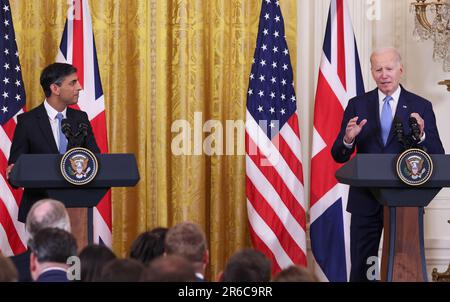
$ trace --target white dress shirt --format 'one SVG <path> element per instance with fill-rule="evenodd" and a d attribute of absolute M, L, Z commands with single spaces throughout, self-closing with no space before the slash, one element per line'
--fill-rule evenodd
<path fill-rule="evenodd" d="M 44 102 L 44 106 L 46 110 L 48 116 L 52 131 L 56 144 L 56 145 L 59 150 L 60 135 L 60 131 L 58 121 L 56 118 L 56 116 L 59 112 L 56 110 L 45 100 Z M 66 108 L 61 112 L 64 118 L 68 117 L 66 116 L 67 108 Z"/>

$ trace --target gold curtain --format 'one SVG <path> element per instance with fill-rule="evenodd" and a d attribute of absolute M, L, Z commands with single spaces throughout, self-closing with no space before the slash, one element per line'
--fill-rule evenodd
<path fill-rule="evenodd" d="M 223 267 L 229 256 L 242 247 L 250 246 L 245 197 L 245 157 L 241 155 L 208 155 L 202 151 L 200 155 L 177 155 L 172 153 L 172 142 L 180 133 L 179 128 L 172 128 L 180 119 L 190 126 L 190 151 L 196 151 L 194 142 L 200 142 L 201 149 L 203 140 L 210 135 L 216 139 L 221 139 L 220 130 L 202 132 L 203 123 L 209 120 L 218 120 L 223 126 L 223 141 L 226 139 L 225 126 L 227 120 L 245 120 L 247 86 L 256 39 L 261 0 L 96 0 L 90 2 L 93 26 L 106 105 L 109 148 L 111 153 L 135 153 L 141 178 L 136 188 L 115 188 L 112 193 L 113 211 L 113 249 L 119 256 L 126 256 L 129 247 L 139 232 L 158 226 L 171 226 L 182 221 L 190 221 L 200 224 L 206 232 L 210 250 L 210 275 L 212 279 Z M 39 72 L 56 57 L 68 8 L 65 0 L 26 1 L 22 0 L 10 0 L 27 97 L 27 108 L 31 109 L 41 103 L 44 97 L 39 84 Z M 293 67 L 296 61 L 296 0 L 281 0 Z M 194 130 L 194 121 L 200 124 L 200 130 Z M 235 140 L 244 140 L 242 135 Z"/>

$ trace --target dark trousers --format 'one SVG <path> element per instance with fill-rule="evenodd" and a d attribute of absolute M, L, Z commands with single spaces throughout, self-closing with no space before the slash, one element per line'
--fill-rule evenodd
<path fill-rule="evenodd" d="M 368 282 L 367 274 L 368 270 L 374 265 L 373 261 L 367 263 L 369 258 L 373 256 L 377 258 L 378 254 L 380 240 L 383 228 L 383 207 L 381 207 L 374 216 L 363 216 L 355 214 L 351 215 L 350 235 L 351 263 L 350 282 Z M 381 258 L 378 262 L 381 263 Z"/>

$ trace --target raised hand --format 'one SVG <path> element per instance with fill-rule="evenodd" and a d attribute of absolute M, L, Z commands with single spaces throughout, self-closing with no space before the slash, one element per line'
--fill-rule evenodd
<path fill-rule="evenodd" d="M 362 120 L 359 124 L 357 122 L 359 117 L 357 116 L 351 119 L 350 119 L 347 125 L 345 134 L 344 139 L 345 143 L 349 144 L 353 143 L 355 138 L 361 131 L 364 126 L 367 122 L 367 119 Z"/>

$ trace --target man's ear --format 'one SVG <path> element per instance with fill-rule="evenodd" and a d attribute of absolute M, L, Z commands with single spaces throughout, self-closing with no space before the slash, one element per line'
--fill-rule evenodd
<path fill-rule="evenodd" d="M 50 85 L 50 89 L 52 93 L 52 94 L 57 95 L 61 94 L 60 93 L 60 87 L 56 84 L 54 83 Z"/>
<path fill-rule="evenodd" d="M 33 251 L 30 255 L 30 272 L 33 280 L 36 280 L 38 276 L 37 271 L 38 262 L 37 261 L 37 256 L 36 256 Z"/>

